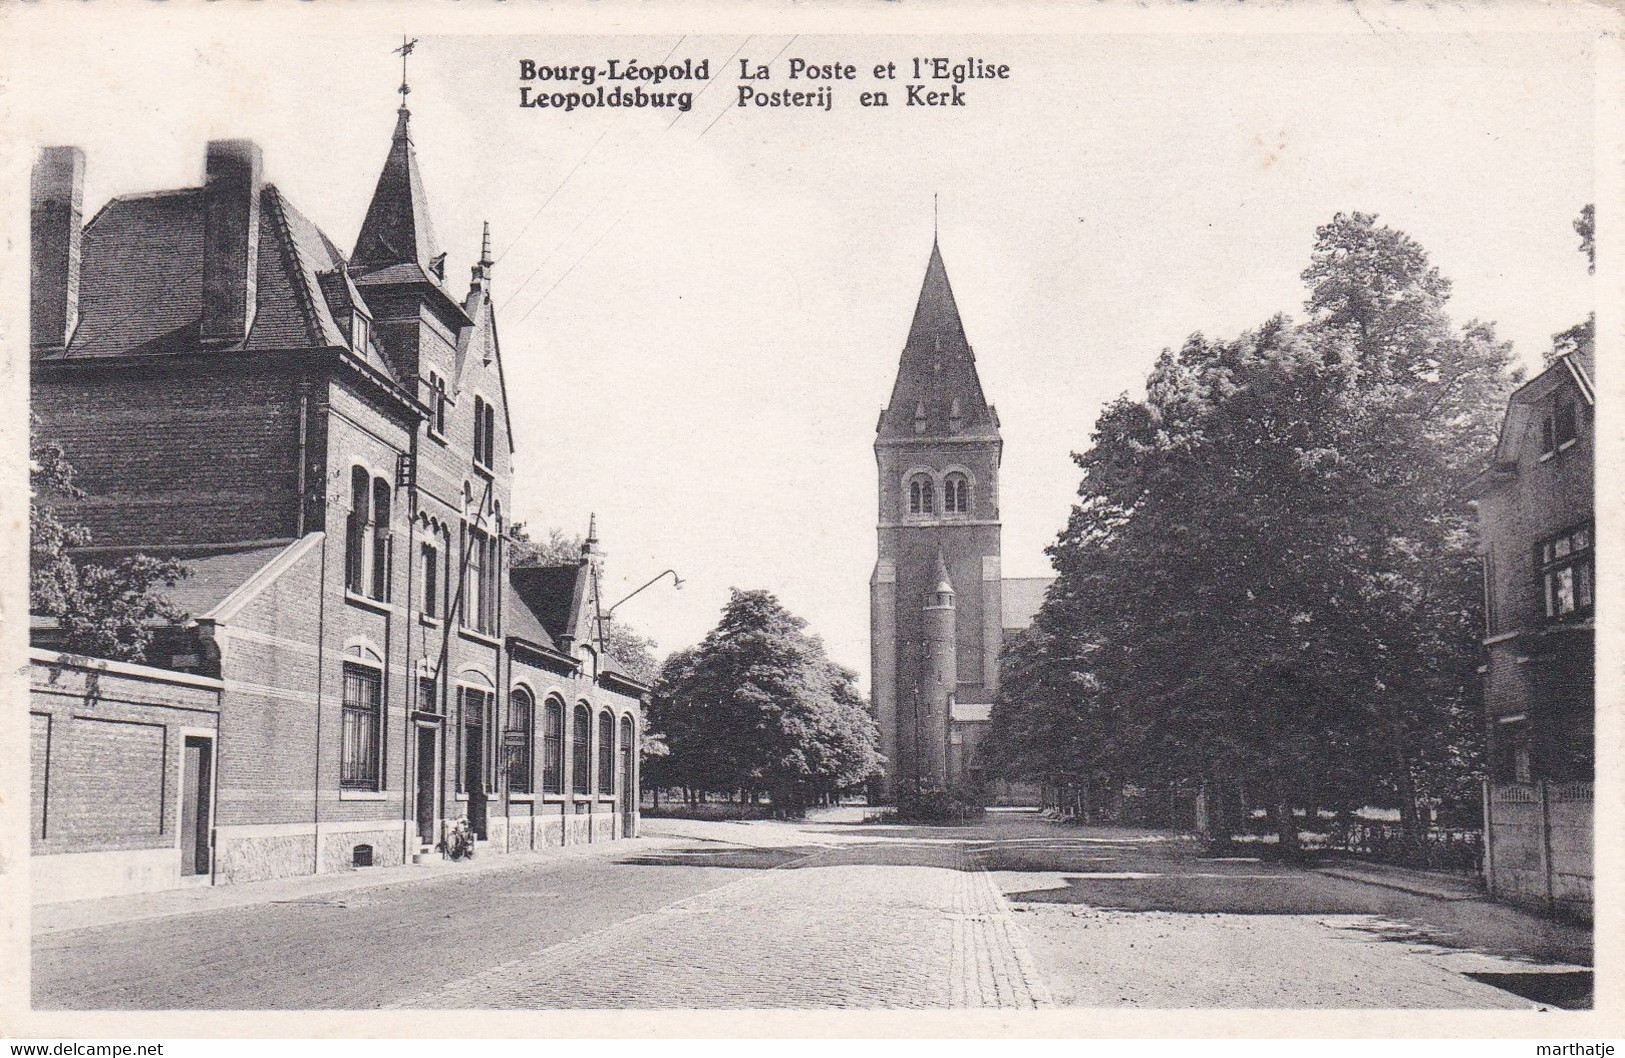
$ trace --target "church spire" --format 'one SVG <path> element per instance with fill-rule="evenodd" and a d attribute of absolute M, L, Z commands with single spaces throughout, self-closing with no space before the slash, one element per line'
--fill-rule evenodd
<path fill-rule="evenodd" d="M 443 259 L 437 248 L 410 130 L 410 112 L 405 105 L 405 91 L 409 91 L 403 80 L 403 93 L 390 148 L 351 258 L 351 267 L 360 274 L 398 265 L 415 265 L 443 280 Z"/>
<path fill-rule="evenodd" d="M 880 439 L 953 436 L 998 438 L 997 422 L 985 399 L 975 365 L 974 354 L 968 342 L 935 234 L 933 245 L 889 405 L 879 421 Z"/>

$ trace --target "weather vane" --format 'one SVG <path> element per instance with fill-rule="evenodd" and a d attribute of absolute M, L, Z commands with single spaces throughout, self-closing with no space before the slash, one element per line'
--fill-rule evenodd
<path fill-rule="evenodd" d="M 402 81 L 398 90 L 402 97 L 402 109 L 406 107 L 406 98 L 410 91 L 407 79 L 407 59 L 414 49 L 418 42 L 416 38 L 408 40 L 403 34 L 403 44 L 393 52 L 402 56 Z"/>

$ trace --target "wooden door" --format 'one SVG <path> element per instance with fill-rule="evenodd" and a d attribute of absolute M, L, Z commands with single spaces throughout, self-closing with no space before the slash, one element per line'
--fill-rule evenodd
<path fill-rule="evenodd" d="M 435 845 L 437 817 L 437 750 L 436 727 L 424 725 L 417 728 L 416 779 L 416 820 L 420 843 L 424 845 Z"/>
<path fill-rule="evenodd" d="M 201 875 L 210 873 L 211 862 L 212 786 L 212 739 L 199 736 L 187 736 L 184 741 L 180 835 L 183 875 Z"/>

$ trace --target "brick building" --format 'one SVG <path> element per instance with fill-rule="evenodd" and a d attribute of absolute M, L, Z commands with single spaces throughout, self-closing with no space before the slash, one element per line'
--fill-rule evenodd
<path fill-rule="evenodd" d="M 889 404 L 879 416 L 875 449 L 878 472 L 878 557 L 871 581 L 872 702 L 887 763 L 879 791 L 886 801 L 908 786 L 958 790 L 999 801 L 1036 801 L 1038 791 L 985 777 L 978 753 L 997 689 L 999 657 L 1006 635 L 1031 623 L 1051 578 L 1007 579 L 1002 577 L 998 475 L 1003 450 L 997 414 L 985 397 L 938 245 L 934 243 Z"/>
<path fill-rule="evenodd" d="M 404 861 L 432 847 L 463 816 L 493 853 L 635 834 L 639 684 L 600 644 L 597 592 L 602 559 L 593 533 L 578 564 L 546 569 L 509 569 L 513 445 L 494 307 L 489 232 L 465 293 L 453 294 L 431 224 L 404 105 L 354 250 L 348 258 L 263 175 L 259 148 L 245 140 L 209 143 L 202 186 L 114 198 L 81 225 L 85 157 L 71 146 L 42 151 L 32 184 L 32 405 L 42 432 L 63 447 L 85 495 L 57 509 L 90 529 L 96 558 L 140 551 L 179 558 L 192 573 L 169 594 L 188 619 L 161 632 L 142 667 L 62 657 L 51 621 L 35 620 L 34 767 L 36 876 L 53 896 L 182 884 L 186 878 L 233 882 Z M 119 698 L 85 691 L 85 680 L 121 688 Z M 109 856 L 145 861 L 109 876 Z"/>
<path fill-rule="evenodd" d="M 1592 868 L 1592 786 L 1594 770 L 1594 603 L 1595 589 L 1593 352 L 1589 345 L 1560 356 L 1512 395 L 1490 467 L 1479 480 L 1478 497 L 1485 595 L 1484 684 L 1490 771 L 1486 788 L 1487 879 L 1493 892 L 1590 914 Z"/>

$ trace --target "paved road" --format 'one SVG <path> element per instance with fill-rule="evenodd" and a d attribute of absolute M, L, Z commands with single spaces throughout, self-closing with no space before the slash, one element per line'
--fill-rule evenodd
<path fill-rule="evenodd" d="M 576 855 L 385 876 L 387 883 L 337 889 L 305 880 L 267 886 L 262 903 L 172 913 L 193 905 L 147 899 L 137 921 L 121 908 L 58 908 L 36 914 L 34 1005 L 47 1009 L 489 1007 L 1033 1007 L 1037 1006 L 1530 1007 L 1528 977 L 1572 984 L 1589 955 L 1588 934 L 1478 901 L 1445 901 L 1253 862 L 1208 860 L 1171 834 L 1057 827 L 1027 815 L 997 814 L 973 828 L 913 828 L 830 821 L 802 824 L 661 821 L 645 824 L 657 837 Z"/>

